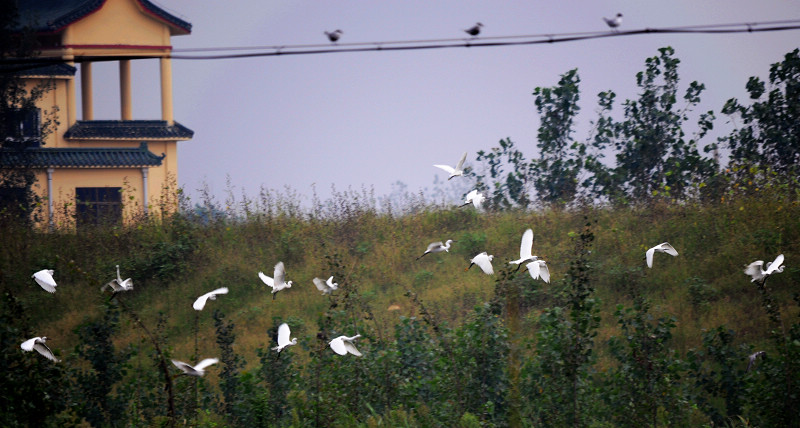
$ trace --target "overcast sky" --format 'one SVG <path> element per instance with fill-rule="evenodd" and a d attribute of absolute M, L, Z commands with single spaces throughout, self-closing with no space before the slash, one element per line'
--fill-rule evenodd
<path fill-rule="evenodd" d="M 536 86 L 554 86 L 562 73 L 577 67 L 581 81 L 581 107 L 575 139 L 585 139 L 596 109 L 597 92 L 612 89 L 620 100 L 636 97 L 635 76 L 659 47 L 672 46 L 681 62 L 679 71 L 683 89 L 694 79 L 706 85 L 701 111 L 713 110 L 718 114 L 717 129 L 725 129 L 726 118 L 718 113 L 727 98 L 747 96 L 744 87 L 750 75 L 767 79 L 769 66 L 800 45 L 800 31 L 716 35 L 641 35 L 542 45 L 327 54 L 216 60 L 173 60 L 174 119 L 195 132 L 193 140 L 179 143 L 179 183 L 191 196 L 206 183 L 217 196 L 225 190 L 227 176 L 237 191 L 255 196 L 261 186 L 277 190 L 289 185 L 301 194 L 310 194 L 312 183 L 323 197 L 333 184 L 338 188 L 373 186 L 377 195 L 388 194 L 398 179 L 412 191 L 432 187 L 435 175 L 446 180 L 446 174 L 431 165 L 441 163 L 453 165 L 465 150 L 470 162 L 478 151 L 494 147 L 500 139 L 510 137 L 530 158 L 538 156 L 535 145 L 538 122 L 532 91 Z M 192 34 L 172 37 L 173 49 L 314 44 L 327 43 L 323 30 L 343 29 L 342 43 L 467 38 L 463 30 L 481 21 L 485 37 L 607 30 L 601 17 L 624 13 L 623 30 L 697 25 L 770 21 L 800 18 L 800 0 L 549 1 L 433 1 L 383 0 L 379 1 L 159 0 L 155 3 L 192 24 Z M 147 60 L 133 63 L 134 119 L 160 119 L 157 61 Z M 118 70 L 114 63 L 95 65 L 95 119 L 119 119 Z"/>

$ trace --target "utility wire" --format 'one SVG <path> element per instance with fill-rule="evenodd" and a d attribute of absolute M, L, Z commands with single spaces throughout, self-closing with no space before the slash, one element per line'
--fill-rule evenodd
<path fill-rule="evenodd" d="M 649 34 L 723 34 L 769 32 L 795 30 L 800 29 L 800 19 L 762 22 L 701 25 L 617 31 L 583 32 L 485 37 L 372 42 L 330 44 L 282 45 L 241 47 L 195 48 L 174 49 L 165 57 L 180 60 L 211 60 L 232 59 L 289 55 L 307 55 L 351 52 L 424 50 L 431 49 L 514 46 L 557 43 Z M 45 65 L 65 62 L 62 58 L 46 57 L 34 58 L 0 58 L 0 72 L 4 73 L 21 71 Z M 76 62 L 95 62 L 163 58 L 158 55 L 114 55 L 112 56 L 83 56 L 76 58 Z M 231 51 L 250 51 L 242 53 L 229 53 L 202 55 L 182 54 L 192 52 L 229 52 Z"/>

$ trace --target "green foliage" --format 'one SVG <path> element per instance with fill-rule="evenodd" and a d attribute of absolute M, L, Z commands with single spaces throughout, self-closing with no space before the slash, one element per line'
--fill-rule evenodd
<path fill-rule="evenodd" d="M 541 122 L 538 131 L 539 160 L 533 160 L 531 171 L 535 176 L 534 180 L 539 199 L 546 203 L 569 203 L 575 198 L 578 190 L 578 176 L 583 167 L 583 158 L 586 152 L 585 144 L 571 140 L 574 122 L 580 108 L 578 104 L 580 79 L 576 68 L 562 75 L 557 86 L 550 88 L 537 87 L 532 94 L 536 97 L 535 103 Z"/>
<path fill-rule="evenodd" d="M 487 152 L 482 150 L 478 152 L 476 160 L 485 164 L 481 171 L 471 168 L 465 172 L 465 176 L 474 178 L 476 182 L 476 188 L 483 193 L 487 198 L 483 205 L 490 209 L 500 210 L 518 207 L 525 208 L 531 204 L 529 193 L 533 175 L 531 166 L 526 160 L 523 153 L 517 149 L 510 137 L 499 141 L 499 147 L 495 147 Z"/>

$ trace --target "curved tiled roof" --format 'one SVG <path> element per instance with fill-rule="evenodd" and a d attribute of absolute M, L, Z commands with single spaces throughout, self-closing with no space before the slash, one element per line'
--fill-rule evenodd
<path fill-rule="evenodd" d="M 77 121 L 64 135 L 65 140 L 190 140 L 195 132 L 176 122 L 169 126 L 166 121 L 160 120 L 94 120 L 92 121 Z"/>
<path fill-rule="evenodd" d="M 21 150 L 0 149 L 0 167 L 7 168 L 19 167 L 38 168 L 56 167 L 63 168 L 134 167 L 149 167 L 160 166 L 165 155 L 157 156 L 148 150 L 147 143 L 143 142 L 136 148 L 28 148 Z"/>
<path fill-rule="evenodd" d="M 106 0 L 29 0 L 19 2 L 18 8 L 21 26 L 28 26 L 38 32 L 51 33 L 60 31 L 66 26 L 75 22 L 96 11 L 104 4 Z M 180 33 L 187 34 L 191 33 L 191 24 L 169 13 L 147 0 L 136 0 L 146 12 L 172 26 Z"/>

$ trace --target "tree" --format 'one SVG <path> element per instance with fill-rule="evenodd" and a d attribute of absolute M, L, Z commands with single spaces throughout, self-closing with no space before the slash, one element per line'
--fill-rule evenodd
<path fill-rule="evenodd" d="M 4 162 L 0 162 L 0 220 L 23 221 L 26 225 L 37 220 L 33 215 L 39 199 L 32 187 L 36 181 L 32 154 L 27 148 L 39 144 L 55 122 L 55 112 L 46 115 L 43 122 L 36 103 L 54 86 L 51 81 L 45 81 L 28 89 L 21 76 L 30 71 L 32 65 L 3 62 L 0 66 L 0 136 L 0 156 L 14 159 L 14 168 L 3 167 Z M 0 5 L 0 61 L 9 59 L 30 58 L 38 53 L 38 44 L 33 31 L 21 25 L 17 2 L 12 0 L 1 0 Z"/>
<path fill-rule="evenodd" d="M 773 179 L 781 181 L 785 179 L 796 187 L 798 186 L 797 177 L 800 171 L 800 124 L 797 119 L 800 115 L 800 49 L 785 54 L 784 61 L 772 64 L 769 75 L 769 85 L 757 77 L 751 77 L 745 86 L 753 102 L 748 107 L 732 97 L 725 103 L 722 112 L 734 120 L 738 117 L 742 125 L 721 141 L 730 149 L 733 175 L 741 180 L 750 180 L 755 175 L 771 170 L 774 174 Z"/>
<path fill-rule="evenodd" d="M 695 81 L 690 84 L 683 97 L 686 106 L 678 109 L 678 65 L 680 60 L 674 57 L 674 49 L 667 47 L 659 49 L 659 55 L 646 59 L 644 71 L 637 73 L 636 80 L 640 95 L 638 100 L 627 100 L 623 103 L 624 121 L 616 122 L 609 114 L 616 94 L 610 91 L 599 94 L 600 116 L 597 122 L 593 147 L 599 153 L 609 148 L 616 151 L 616 164 L 612 167 L 605 167 L 600 161 L 602 154 L 589 161 L 589 167 L 593 174 L 589 186 L 595 189 L 597 197 L 604 197 L 617 202 L 639 202 L 646 203 L 662 197 L 681 200 L 691 196 L 693 186 L 698 186 L 716 172 L 716 162 L 699 154 L 697 146 L 699 140 L 712 128 L 714 116 L 712 111 L 701 114 L 698 121 L 698 131 L 694 137 L 687 141 L 682 126 L 689 118 L 689 114 L 700 101 L 700 95 L 706 86 Z"/>
<path fill-rule="evenodd" d="M 532 94 L 536 97 L 535 104 L 540 117 L 537 146 L 540 152 L 540 159 L 532 161 L 533 178 L 540 201 L 552 204 L 564 204 L 573 200 L 578 191 L 578 175 L 582 168 L 582 158 L 586 151 L 585 144 L 571 141 L 574 120 L 580 109 L 578 105 L 580 80 L 576 68 L 563 74 L 556 86 L 547 88 L 537 87 Z"/>

